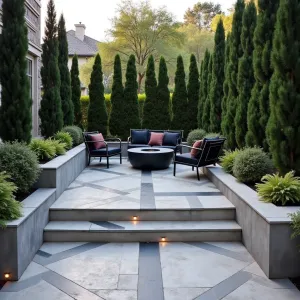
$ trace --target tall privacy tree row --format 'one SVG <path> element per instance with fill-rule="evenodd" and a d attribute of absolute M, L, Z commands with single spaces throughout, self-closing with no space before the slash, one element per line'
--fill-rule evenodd
<path fill-rule="evenodd" d="M 99 54 L 97 54 L 95 60 L 92 73 L 91 74 L 91 78 L 89 88 L 90 102 L 88 112 L 88 131 L 98 131 L 105 136 L 107 135 L 107 126 L 108 118 L 106 109 L 104 93 L 103 76 L 102 68 L 101 59 Z"/>
<path fill-rule="evenodd" d="M 281 0 L 278 10 L 272 50 L 271 60 L 274 71 L 271 79 L 270 88 L 270 102 L 271 114 L 267 128 L 267 136 L 274 162 L 277 168 L 283 173 L 293 170 L 300 172 L 300 71 L 300 62 L 299 58 L 300 48 L 300 0 Z"/>
<path fill-rule="evenodd" d="M 81 97 L 81 86 L 79 77 L 79 73 L 78 58 L 76 53 L 72 59 L 71 74 L 71 92 L 74 114 L 74 125 L 81 127 L 82 127 L 82 115 L 80 99 Z"/>
<path fill-rule="evenodd" d="M 224 75 L 225 61 L 225 33 L 223 23 L 221 18 L 218 24 L 215 36 L 215 43 L 213 56 L 212 79 L 209 92 L 210 94 L 210 117 L 209 132 L 221 132 L 221 112 L 222 114 L 221 105 L 221 101 L 224 95 L 223 90 Z"/>
<path fill-rule="evenodd" d="M 62 14 L 58 24 L 58 41 L 59 51 L 58 62 L 60 73 L 61 82 L 60 91 L 61 100 L 63 115 L 63 122 L 65 126 L 69 125 L 73 125 L 74 119 L 74 108 L 71 97 L 71 84 L 70 75 L 68 67 L 68 46 L 66 30 L 65 25 L 65 20 Z"/>
<path fill-rule="evenodd" d="M 24 0 L 3 0 L 2 7 L 2 33 L 0 36 L 0 71 L 1 93 L 0 120 L 0 136 L 3 141 L 11 141 L 15 140 L 22 141 L 29 143 L 31 138 L 32 110 L 32 101 L 30 97 L 29 86 L 29 82 L 26 74 L 27 68 L 27 61 L 26 57 L 28 48 L 27 31 L 27 27 L 25 21 L 25 5 Z"/>
<path fill-rule="evenodd" d="M 275 28 L 276 16 L 280 0 L 274 0 L 270 1 L 266 0 L 258 0 L 258 9 L 257 24 L 254 35 L 254 49 L 253 62 L 255 82 L 248 108 L 248 132 L 246 138 L 246 142 L 248 146 L 253 146 L 255 145 L 263 147 L 267 151 L 269 147 L 266 137 L 266 127 L 270 115 L 269 100 L 269 92 L 270 82 L 273 72 L 272 68 L 270 63 L 274 32 Z"/>
<path fill-rule="evenodd" d="M 45 137 L 51 137 L 63 127 L 63 115 L 61 102 L 60 89 L 61 82 L 60 81 L 60 74 L 58 64 L 58 47 L 57 32 L 56 13 L 54 4 L 54 0 L 49 0 L 47 8 L 47 13 L 44 42 L 42 46 L 42 66 L 41 71 L 42 83 L 44 91 L 41 102 L 41 105 L 39 113 L 41 121 L 41 134 Z"/>
<path fill-rule="evenodd" d="M 242 23 L 243 15 L 245 7 L 244 0 L 237 0 L 235 7 L 235 12 L 233 16 L 232 30 L 230 38 L 230 49 L 228 65 L 228 69 L 226 73 L 226 80 L 228 83 L 228 93 L 227 98 L 222 101 L 226 103 L 226 114 L 222 116 L 224 117 L 223 126 L 223 133 L 227 139 L 227 143 L 229 148 L 233 149 L 237 146 L 236 142 L 235 129 L 235 120 L 236 110 L 238 98 L 238 88 L 237 84 L 238 70 L 239 59 L 243 56 L 243 51 L 241 43 Z"/>
<path fill-rule="evenodd" d="M 210 52 L 206 49 L 205 55 L 203 60 L 202 63 L 201 68 L 200 87 L 199 95 L 198 110 L 198 118 L 197 116 L 198 124 L 198 128 L 204 128 L 203 120 L 204 110 L 204 106 L 207 98 L 208 92 L 208 76 L 209 66 L 210 56 Z"/>
<path fill-rule="evenodd" d="M 254 51 L 253 38 L 254 32 L 256 25 L 256 18 L 257 14 L 255 5 L 252 0 L 246 7 L 243 15 L 241 41 L 242 48 L 243 52 L 243 56 L 239 59 L 238 74 L 237 83 L 238 95 L 236 107 L 235 124 L 235 134 L 236 142 L 239 148 L 243 148 L 246 144 L 245 137 L 247 133 L 248 128 L 247 123 L 247 118 L 248 104 L 251 96 L 251 92 L 255 82 L 253 68 L 253 49 Z"/>

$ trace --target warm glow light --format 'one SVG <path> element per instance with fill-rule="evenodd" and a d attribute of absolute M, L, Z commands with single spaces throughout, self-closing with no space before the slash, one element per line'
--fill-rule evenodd
<path fill-rule="evenodd" d="M 164 238 L 163 236 L 161 239 L 162 242 L 165 242 L 166 240 L 165 236 Z"/>
<path fill-rule="evenodd" d="M 10 278 L 10 274 L 9 273 L 5 273 L 4 275 L 5 279 L 9 279 Z"/>
<path fill-rule="evenodd" d="M 136 216 L 134 216 L 133 219 L 135 221 L 139 218 Z"/>

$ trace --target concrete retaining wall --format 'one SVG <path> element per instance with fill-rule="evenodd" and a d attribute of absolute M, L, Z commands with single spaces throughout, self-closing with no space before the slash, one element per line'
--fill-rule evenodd
<path fill-rule="evenodd" d="M 4 280 L 4 273 L 11 273 L 11 280 L 18 280 L 21 276 L 43 243 L 43 231 L 49 220 L 49 208 L 56 201 L 55 193 L 55 189 L 38 189 L 22 202 L 23 206 L 22 210 L 23 216 L 16 220 L 8 223 L 6 229 L 0 229 L 0 280 Z"/>
<path fill-rule="evenodd" d="M 244 184 L 237 182 L 234 177 L 224 172 L 220 166 L 204 168 L 204 172 L 208 177 L 236 208 L 236 217 L 238 224 L 242 227 L 243 237 L 243 242 L 247 249 L 268 277 L 274 279 L 300 276 L 300 255 L 298 245 L 300 245 L 300 238 L 292 240 L 291 235 L 292 231 L 290 226 L 291 220 L 289 214 L 298 211 L 300 207 L 278 207 L 270 203 L 264 203 L 260 201 L 256 192 Z"/>

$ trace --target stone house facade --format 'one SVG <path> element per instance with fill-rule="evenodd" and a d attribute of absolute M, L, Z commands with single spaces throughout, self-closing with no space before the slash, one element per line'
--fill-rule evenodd
<path fill-rule="evenodd" d="M 32 108 L 32 136 L 39 136 L 39 121 L 38 112 L 40 104 L 41 96 L 41 78 L 40 76 L 41 58 L 42 51 L 41 46 L 41 0 L 25 0 L 26 16 L 25 14 L 28 31 L 28 42 L 29 40 L 27 60 L 28 64 L 27 74 L 30 82 L 30 91 L 33 103 Z M 2 4 L 3 0 L 0 0 L 0 32 L 2 23 L 1 20 L 1 12 Z"/>

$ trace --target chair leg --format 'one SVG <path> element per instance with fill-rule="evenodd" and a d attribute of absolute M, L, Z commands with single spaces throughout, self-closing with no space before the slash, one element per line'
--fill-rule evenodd
<path fill-rule="evenodd" d="M 90 164 L 90 160 L 91 158 L 92 157 L 88 156 L 88 167 Z"/>
<path fill-rule="evenodd" d="M 199 168 L 197 166 L 197 176 L 199 182 L 200 180 Z"/>
<path fill-rule="evenodd" d="M 174 162 L 173 175 L 174 176 L 176 176 L 176 163 Z"/>
<path fill-rule="evenodd" d="M 102 158 L 103 157 L 100 157 L 99 162 L 101 162 Z"/>
<path fill-rule="evenodd" d="M 107 155 L 107 168 L 109 168 L 109 157 Z"/>
<path fill-rule="evenodd" d="M 120 164 L 122 164 L 122 153 L 120 153 Z"/>
<path fill-rule="evenodd" d="M 192 171 L 194 171 L 194 166 L 192 166 Z"/>

